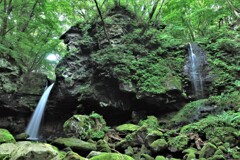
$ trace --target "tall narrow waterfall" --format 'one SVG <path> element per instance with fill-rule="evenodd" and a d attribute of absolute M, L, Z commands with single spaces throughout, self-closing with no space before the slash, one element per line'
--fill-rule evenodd
<path fill-rule="evenodd" d="M 194 92 L 195 95 L 197 99 L 203 98 L 204 96 L 204 89 L 203 72 L 203 68 L 205 61 L 206 63 L 205 56 L 205 55 L 203 56 L 196 53 L 195 54 L 193 47 L 195 47 L 195 51 L 196 51 L 197 46 L 193 46 L 190 42 L 189 45 L 189 54 L 190 66 L 189 71 L 192 84 Z"/>
<path fill-rule="evenodd" d="M 38 138 L 38 134 L 42 118 L 45 108 L 50 92 L 54 84 L 54 83 L 50 85 L 44 92 L 36 108 L 29 124 L 28 125 L 28 126 L 25 132 L 29 135 L 29 139 L 32 140 L 37 140 Z"/>

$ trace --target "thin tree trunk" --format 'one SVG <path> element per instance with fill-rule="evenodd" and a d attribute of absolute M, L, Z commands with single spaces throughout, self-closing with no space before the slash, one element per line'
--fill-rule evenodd
<path fill-rule="evenodd" d="M 149 24 L 150 24 L 152 19 L 157 7 L 160 0 L 156 0 L 152 9 L 149 15 L 149 18 L 147 23 L 142 30 L 140 35 L 143 35 L 149 26 Z"/>
<path fill-rule="evenodd" d="M 103 6 L 108 0 L 104 0 L 100 7 L 100 10 Z"/>
<path fill-rule="evenodd" d="M 29 24 L 31 20 L 34 15 L 35 7 L 36 9 L 39 0 L 36 0 L 34 4 L 33 5 L 32 9 L 29 15 L 29 17 L 25 24 L 23 26 L 21 30 L 21 32 L 25 32 L 28 27 Z"/>
<path fill-rule="evenodd" d="M 155 23 L 154 24 L 158 23 L 157 22 L 157 18 L 158 20 L 159 15 L 161 15 L 163 5 L 165 1 L 166 0 L 162 0 L 161 4 L 155 19 Z"/>
<path fill-rule="evenodd" d="M 101 19 L 103 25 L 104 33 L 110 45 L 111 45 L 111 42 L 108 35 L 106 28 L 105 23 L 103 19 L 102 15 L 97 2 L 98 1 L 94 0 L 96 6 L 98 11 L 98 13 Z"/>
<path fill-rule="evenodd" d="M 4 0 L 4 6 L 3 11 L 5 15 L 3 16 L 2 21 L 2 27 L 0 29 L 0 36 L 3 37 L 4 37 L 7 32 L 5 31 L 7 31 L 8 23 L 8 17 L 12 11 L 13 7 L 12 4 L 12 0 L 9 0 L 9 2 L 7 5 L 7 0 Z"/>

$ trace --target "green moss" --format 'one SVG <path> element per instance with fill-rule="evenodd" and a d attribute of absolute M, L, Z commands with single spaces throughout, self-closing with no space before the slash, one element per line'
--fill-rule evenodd
<path fill-rule="evenodd" d="M 168 139 L 168 143 L 171 148 L 178 150 L 183 150 L 185 147 L 186 149 L 186 147 L 188 143 L 188 137 L 186 135 L 182 134 L 180 135 L 179 135 L 175 137 L 171 138 L 173 137 L 169 137 Z"/>
<path fill-rule="evenodd" d="M 122 132 L 132 132 L 137 130 L 138 128 L 139 130 L 139 126 L 134 124 L 122 124 L 124 125 L 117 126 L 116 129 L 117 131 Z"/>
<path fill-rule="evenodd" d="M 148 128 L 148 130 L 157 129 L 159 127 L 159 123 L 157 118 L 154 116 L 148 116 L 146 120 L 141 120 L 139 123 L 140 126 L 144 126 Z"/>
<path fill-rule="evenodd" d="M 129 156 L 123 154 L 117 153 L 103 153 L 97 156 L 93 156 L 95 157 L 90 158 L 90 160 L 135 160 Z"/>
<path fill-rule="evenodd" d="M 168 160 L 163 156 L 158 156 L 154 159 L 157 160 Z"/>
<path fill-rule="evenodd" d="M 82 139 L 99 139 L 104 137 L 105 133 L 107 130 L 106 123 L 102 116 L 96 113 L 93 113 L 88 116 L 86 115 L 75 115 L 66 121 L 63 126 L 64 128 L 64 132 L 69 136 L 73 136 Z"/>
<path fill-rule="evenodd" d="M 184 63 L 184 53 L 180 52 L 173 51 L 165 46 L 162 46 L 164 40 L 166 39 L 162 37 L 162 33 L 155 29 L 150 29 L 145 33 L 147 34 L 139 37 L 141 30 L 136 29 L 133 33 L 126 34 L 122 39 L 123 43 L 114 47 L 109 47 L 100 50 L 96 52 L 91 55 L 93 59 L 98 65 L 101 70 L 105 70 L 107 76 L 111 75 L 117 78 L 121 83 L 126 84 L 134 84 L 134 85 L 139 93 L 164 94 L 169 91 L 174 90 L 182 90 L 181 78 L 180 74 Z M 165 53 L 169 53 L 170 57 L 166 58 Z M 155 40 L 161 39 L 161 43 Z"/>
<path fill-rule="evenodd" d="M 160 139 L 156 140 L 151 144 L 150 145 L 151 148 L 156 152 L 158 152 L 167 148 L 168 145 L 165 139 Z"/>
<path fill-rule="evenodd" d="M 15 139 L 14 138 L 8 130 L 4 129 L 0 129 L 0 145 L 2 143 L 11 142 L 15 142 Z"/>
<path fill-rule="evenodd" d="M 187 148 L 189 149 L 185 149 L 182 153 L 187 153 L 184 155 L 184 159 L 189 160 L 191 160 L 196 159 L 196 155 L 197 149 L 193 148 Z"/>
<path fill-rule="evenodd" d="M 189 103 L 186 105 L 178 112 L 177 113 L 170 121 L 171 124 L 175 124 L 186 123 L 194 122 L 193 121 L 198 119 L 199 113 L 198 113 L 200 109 L 204 107 L 207 101 L 206 99 L 201 99 L 203 100 L 200 100 Z"/>
<path fill-rule="evenodd" d="M 96 144 L 91 143 L 83 141 L 79 139 L 75 138 L 59 138 L 55 140 L 54 140 L 53 144 L 62 145 L 60 146 L 69 147 L 72 149 L 80 150 L 85 151 L 92 151 L 97 149 Z"/>
<path fill-rule="evenodd" d="M 76 153 L 71 151 L 67 153 L 63 159 L 64 160 L 88 160 L 86 158 L 82 157 Z"/>

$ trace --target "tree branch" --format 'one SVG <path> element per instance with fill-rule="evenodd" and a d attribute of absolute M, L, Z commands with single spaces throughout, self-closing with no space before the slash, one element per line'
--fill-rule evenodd
<path fill-rule="evenodd" d="M 25 32 L 31 20 L 34 15 L 34 12 L 39 0 L 36 0 L 34 4 L 33 5 L 32 9 L 29 15 L 29 18 L 23 26 L 21 30 L 21 32 Z"/>
<path fill-rule="evenodd" d="M 96 6 L 98 11 L 98 13 L 100 17 L 103 24 L 104 33 L 110 45 L 111 45 L 111 42 L 107 33 L 106 27 L 104 21 L 100 10 L 98 4 L 96 0 L 94 0 Z"/>

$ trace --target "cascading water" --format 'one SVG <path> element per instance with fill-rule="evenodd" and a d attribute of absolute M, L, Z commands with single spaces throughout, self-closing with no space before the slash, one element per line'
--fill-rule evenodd
<path fill-rule="evenodd" d="M 192 44 L 190 42 L 189 45 L 189 49 L 190 47 L 189 53 L 190 67 L 190 71 L 189 71 L 193 87 L 194 93 L 197 99 L 204 98 L 204 84 L 202 72 L 203 68 L 203 63 L 205 60 L 205 59 L 203 60 L 201 56 L 198 56 L 194 53 Z"/>
<path fill-rule="evenodd" d="M 25 132 L 29 135 L 29 138 L 27 139 L 34 140 L 38 140 L 38 134 L 41 122 L 45 108 L 48 98 L 54 84 L 54 83 L 50 85 L 44 92 L 36 108 L 29 124 L 28 125 L 28 126 Z"/>

